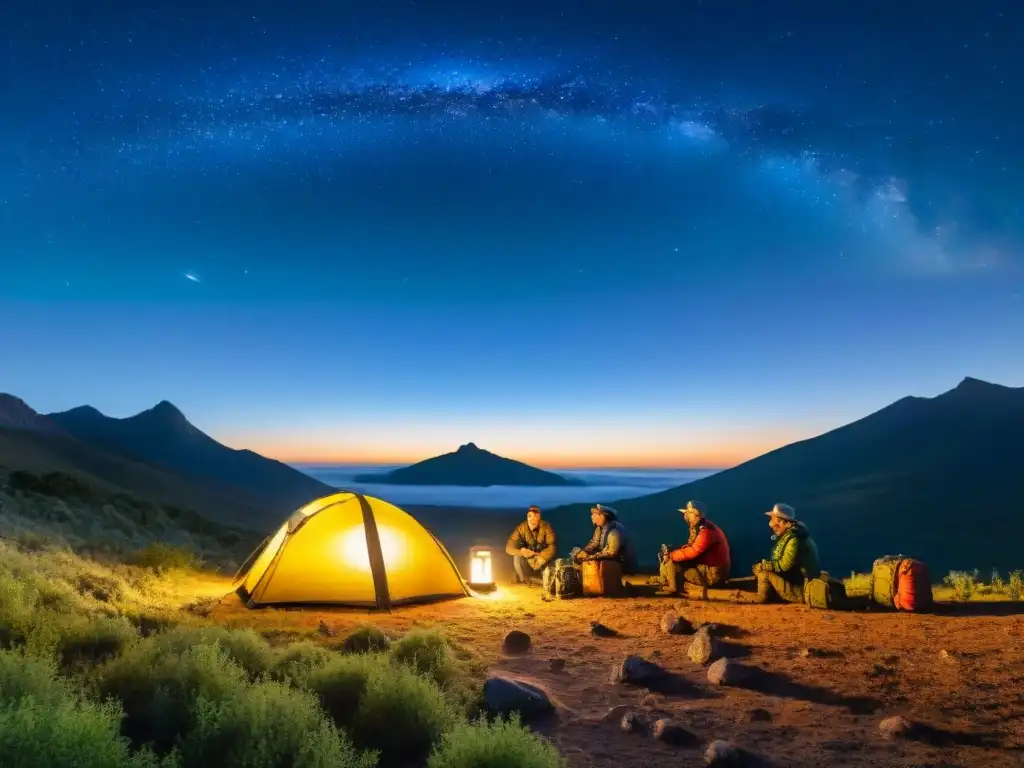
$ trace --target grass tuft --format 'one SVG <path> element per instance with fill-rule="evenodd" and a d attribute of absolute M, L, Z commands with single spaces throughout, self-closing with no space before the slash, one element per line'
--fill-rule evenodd
<path fill-rule="evenodd" d="M 489 721 L 482 719 L 472 723 L 460 723 L 447 733 L 427 761 L 426 768 L 566 768 L 568 764 L 550 742 L 536 735 L 522 725 L 518 717 L 514 715 L 509 719 Z"/>

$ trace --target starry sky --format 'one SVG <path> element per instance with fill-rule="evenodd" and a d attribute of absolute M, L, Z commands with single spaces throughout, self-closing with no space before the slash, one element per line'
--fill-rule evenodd
<path fill-rule="evenodd" d="M 852 420 L 907 394 L 934 396 L 967 375 L 1024 386 L 1024 224 L 1023 5 L 980 0 L 937 15 L 920 3 L 601 0 L 300 2 L 104 3 L 12 1 L 0 7 L 0 321 L 5 329 L 0 385 L 45 413 L 87 403 L 121 417 L 168 398 L 214 438 L 287 460 L 406 461 L 444 452 L 467 441 L 541 465 L 722 467 Z"/>

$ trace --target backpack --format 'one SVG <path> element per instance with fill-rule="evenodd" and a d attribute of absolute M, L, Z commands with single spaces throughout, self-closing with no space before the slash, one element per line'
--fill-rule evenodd
<path fill-rule="evenodd" d="M 826 610 L 841 610 L 847 607 L 847 596 L 844 583 L 839 580 L 830 578 L 826 572 L 822 572 L 820 576 L 806 580 L 803 592 L 805 605 L 810 608 Z"/>
<path fill-rule="evenodd" d="M 583 589 L 581 572 L 570 558 L 560 558 L 548 565 L 543 571 L 543 589 L 549 594 L 557 598 L 571 598 L 583 595 Z"/>
<path fill-rule="evenodd" d="M 910 558 L 905 558 L 899 564 L 897 571 L 897 585 L 894 600 L 894 605 L 899 611 L 916 612 L 926 610 L 933 606 L 933 598 L 931 580 L 927 566 L 924 562 Z"/>
<path fill-rule="evenodd" d="M 920 611 L 931 607 L 933 599 L 929 572 L 924 562 L 901 555 L 881 557 L 873 563 L 871 595 L 874 602 L 885 607 L 910 612 Z"/>

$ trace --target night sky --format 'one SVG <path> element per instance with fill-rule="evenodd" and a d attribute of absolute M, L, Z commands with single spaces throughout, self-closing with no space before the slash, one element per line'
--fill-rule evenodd
<path fill-rule="evenodd" d="M 120 417 L 170 399 L 198 426 L 224 442 L 290 460 L 415 460 L 468 442 L 548 466 L 623 465 L 723 466 L 850 421 L 907 394 L 933 396 L 968 376 L 1024 386 L 1024 101 L 1024 3 L 985 1 L 942 5 L 908 2 L 712 2 L 547 0 L 543 2 L 80 2 L 11 0 L 0 7 L 0 317 L 4 330 L 0 385 L 45 413 L 87 403 Z"/>

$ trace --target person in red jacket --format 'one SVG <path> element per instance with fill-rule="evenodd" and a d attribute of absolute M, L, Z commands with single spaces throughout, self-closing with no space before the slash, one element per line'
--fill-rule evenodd
<path fill-rule="evenodd" d="M 689 501 L 686 506 L 678 511 L 682 512 L 690 528 L 688 543 L 671 551 L 663 544 L 660 556 L 661 564 L 660 569 L 662 588 L 657 595 L 679 595 L 686 582 L 701 587 L 701 598 L 708 600 L 708 588 L 724 582 L 728 578 L 731 564 L 729 543 L 723 531 L 706 517 L 704 505 L 698 501 Z"/>

